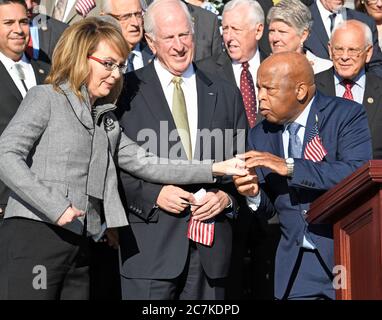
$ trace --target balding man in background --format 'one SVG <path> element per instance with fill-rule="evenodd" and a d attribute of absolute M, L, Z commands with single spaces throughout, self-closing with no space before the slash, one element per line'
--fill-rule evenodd
<path fill-rule="evenodd" d="M 348 20 L 339 25 L 333 32 L 332 36 L 329 43 L 329 51 L 333 64 L 333 68 L 316 75 L 316 80 L 317 88 L 322 92 L 327 95 L 343 97 L 357 102 L 364 105 L 367 113 L 369 126 L 371 131 L 374 159 L 382 159 L 382 140 L 380 137 L 382 130 L 382 79 L 369 71 L 366 65 L 370 60 L 372 55 L 372 33 L 369 27 L 365 24 L 356 20 Z"/>
<path fill-rule="evenodd" d="M 269 216 L 278 214 L 282 233 L 276 255 L 275 270 L 275 298 L 280 299 L 335 299 L 335 291 L 332 283 L 334 262 L 332 230 L 332 225 L 309 225 L 305 219 L 310 203 L 365 163 L 372 157 L 370 132 L 368 126 L 366 113 L 362 105 L 342 98 L 322 96 L 316 89 L 312 67 L 304 56 L 297 53 L 279 53 L 267 58 L 259 68 L 257 83 L 259 91 L 260 112 L 266 119 L 250 131 L 248 141 L 250 151 L 246 155 L 246 166 L 252 169 L 252 175 L 234 178 L 239 192 L 247 197 L 247 201 L 254 212 Z M 319 152 L 313 152 L 312 142 L 316 142 Z"/>
<path fill-rule="evenodd" d="M 118 20 L 125 39 L 131 51 L 127 60 L 128 72 L 136 70 L 150 63 L 153 58 L 153 54 L 144 39 L 143 20 L 143 16 L 146 9 L 146 4 L 144 0 L 103 0 L 102 9 L 103 14 L 111 16 Z"/>

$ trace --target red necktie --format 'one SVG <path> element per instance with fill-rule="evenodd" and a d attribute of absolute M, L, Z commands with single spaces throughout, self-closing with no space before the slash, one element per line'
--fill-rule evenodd
<path fill-rule="evenodd" d="M 354 82 L 351 80 L 345 79 L 340 83 L 345 87 L 345 91 L 343 97 L 344 98 L 351 100 L 354 100 L 353 95 L 351 90 L 354 85 Z"/>
<path fill-rule="evenodd" d="M 33 45 L 32 36 L 30 33 L 29 41 L 27 46 L 25 50 L 25 52 L 27 55 L 29 59 L 33 59 Z"/>
<path fill-rule="evenodd" d="M 249 125 L 251 128 L 255 126 L 256 120 L 256 95 L 252 76 L 249 70 L 248 71 L 249 65 L 247 61 L 242 64 L 242 70 L 240 78 L 240 89 L 242 96 Z"/>

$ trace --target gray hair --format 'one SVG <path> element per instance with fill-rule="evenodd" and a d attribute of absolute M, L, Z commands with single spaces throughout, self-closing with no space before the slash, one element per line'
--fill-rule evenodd
<path fill-rule="evenodd" d="M 104 0 L 102 1 L 101 2 L 101 10 L 102 12 L 108 14 L 106 13 L 111 13 L 111 1 L 113 0 Z M 147 7 L 147 4 L 145 0 L 139 0 L 140 3 L 143 11 L 146 11 Z M 124 1 L 128 1 L 130 0 L 126 0 Z"/>
<path fill-rule="evenodd" d="M 187 7 L 185 3 L 179 0 L 154 0 L 149 6 L 144 17 L 144 27 L 146 34 L 150 35 L 155 40 L 155 35 L 156 23 L 155 19 L 157 15 L 161 8 L 165 4 L 174 4 L 179 6 L 183 10 L 185 14 L 192 34 L 194 33 L 193 22 L 192 18 Z M 163 15 L 167 13 L 162 11 Z"/>
<path fill-rule="evenodd" d="M 348 24 L 358 26 L 364 29 L 362 33 L 364 35 L 365 39 L 365 46 L 369 45 L 373 46 L 373 41 L 372 32 L 369 26 L 366 24 L 358 20 L 346 20 L 340 23 L 341 24 L 336 25 L 332 32 L 329 43 L 330 42 L 331 43 L 334 34 L 337 30 L 342 29 L 346 29 Z"/>
<path fill-rule="evenodd" d="M 309 8 L 305 5 L 299 0 L 281 0 L 280 2 L 270 9 L 266 19 L 268 24 L 275 21 L 279 21 L 283 22 L 296 30 L 297 34 L 302 35 L 306 29 L 310 33 L 313 23 L 312 16 Z"/>
<path fill-rule="evenodd" d="M 262 8 L 259 3 L 255 0 L 231 0 L 225 4 L 224 9 L 222 14 L 224 15 L 225 12 L 230 11 L 239 6 L 246 6 L 248 7 L 248 11 L 246 12 L 246 16 L 249 20 L 250 24 L 254 27 L 258 24 L 264 24 L 265 17 L 264 16 L 264 12 Z"/>

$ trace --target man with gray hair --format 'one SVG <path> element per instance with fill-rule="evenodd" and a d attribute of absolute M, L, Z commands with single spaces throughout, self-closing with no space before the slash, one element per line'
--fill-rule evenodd
<path fill-rule="evenodd" d="M 382 54 L 378 42 L 378 33 L 375 21 L 367 15 L 361 12 L 344 7 L 344 0 L 316 0 L 309 8 L 312 14 L 313 20 L 313 24 L 311 34 L 303 46 L 317 56 L 325 59 L 329 59 L 328 43 L 332 30 L 340 23 L 346 20 L 358 20 L 368 25 L 372 31 L 373 41 L 373 53 L 368 65 L 369 70 L 382 78 Z"/>
<path fill-rule="evenodd" d="M 194 55 L 194 40 L 192 19 L 185 4 L 178 0 L 155 0 L 146 11 L 144 25 L 147 42 L 156 57 L 153 62 L 141 69 L 126 74 L 124 90 L 118 103 L 117 113 L 126 134 L 132 139 L 164 158 L 179 159 L 216 159 L 237 153 L 237 142 L 243 143 L 240 148 L 244 150 L 246 122 L 241 96 L 237 87 L 222 80 L 215 75 L 207 75 L 192 63 Z M 231 181 L 221 181 L 212 185 L 194 185 L 182 186 L 151 184 L 121 172 L 121 193 L 125 200 L 125 207 L 130 223 L 129 229 L 120 230 L 120 239 L 122 296 L 126 299 L 224 299 L 226 278 L 228 274 L 231 255 L 232 235 L 230 215 L 236 212 L 235 198 L 237 194 Z M 190 193 L 203 194 L 196 206 L 190 204 Z M 222 135 L 216 140 L 205 133 Z M 202 232 L 205 237 L 199 237 L 192 230 Z"/>
<path fill-rule="evenodd" d="M 382 141 L 380 137 L 382 130 L 382 79 L 367 70 L 366 65 L 370 61 L 373 50 L 372 33 L 369 27 L 365 24 L 359 21 L 353 20 L 347 20 L 334 29 L 328 46 L 330 55 L 333 61 L 333 68 L 316 75 L 316 84 L 318 89 L 327 95 L 343 97 L 357 102 L 364 105 L 367 113 L 369 125 L 372 137 L 373 155 L 373 159 L 382 159 Z"/>
<path fill-rule="evenodd" d="M 259 51 L 258 42 L 262 36 L 264 25 L 264 13 L 259 3 L 253 0 L 232 0 L 225 4 L 222 16 L 223 39 L 225 47 L 225 51 L 216 56 L 208 58 L 199 62 L 199 66 L 206 71 L 212 73 L 216 73 L 224 79 L 238 86 L 243 94 L 248 89 L 251 93 L 250 98 L 247 94 L 243 96 L 249 127 L 253 127 L 256 122 L 257 107 L 256 106 L 256 78 L 257 70 L 262 60 L 265 59 L 265 55 Z"/>
<path fill-rule="evenodd" d="M 131 51 L 127 60 L 128 72 L 141 68 L 151 62 L 153 55 L 147 44 L 144 40 L 143 19 L 144 12 L 147 8 L 145 0 L 104 0 L 102 4 L 102 14 L 108 15 L 119 21 L 125 40 Z"/>

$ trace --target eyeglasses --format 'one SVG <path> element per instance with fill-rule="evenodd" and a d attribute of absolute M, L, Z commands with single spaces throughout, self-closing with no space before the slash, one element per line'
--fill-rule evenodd
<path fill-rule="evenodd" d="M 118 15 L 116 15 L 109 13 L 107 14 L 120 21 L 126 21 L 130 20 L 133 16 L 138 20 L 141 20 L 143 17 L 143 11 L 139 11 L 135 12 Z"/>
<path fill-rule="evenodd" d="M 357 57 L 360 55 L 370 47 L 371 46 L 367 46 L 364 48 L 347 48 L 334 46 L 333 48 L 332 46 L 332 53 L 337 56 L 342 56 L 347 50 L 347 55 L 350 57 Z"/>
<path fill-rule="evenodd" d="M 92 56 L 88 56 L 88 60 L 89 59 L 93 60 L 103 65 L 107 71 L 112 71 L 118 68 L 120 73 L 122 74 L 126 73 L 127 69 L 127 65 L 123 64 L 120 65 L 109 60 L 105 60 Z"/>

